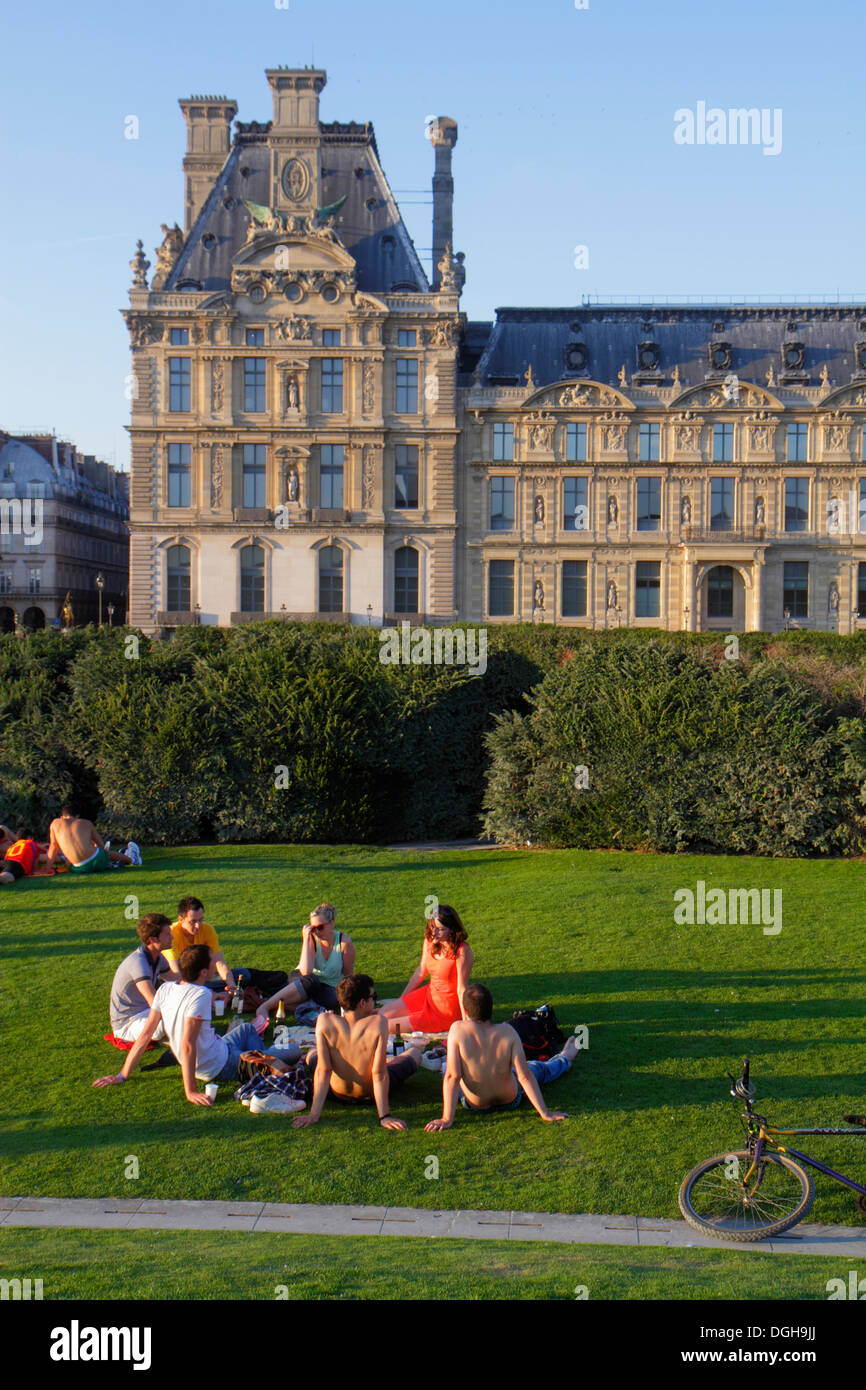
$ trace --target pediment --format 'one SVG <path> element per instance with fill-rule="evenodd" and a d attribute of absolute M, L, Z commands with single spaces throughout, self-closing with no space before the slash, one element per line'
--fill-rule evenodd
<path fill-rule="evenodd" d="M 837 410 L 843 407 L 861 407 L 866 406 L 866 380 L 856 383 L 849 383 L 833 390 L 821 399 L 820 406 L 822 410 Z"/>
<path fill-rule="evenodd" d="M 608 385 L 584 378 L 566 379 L 538 389 L 523 402 L 523 409 L 533 409 L 578 410 L 621 409 L 631 411 L 635 409 L 633 402 L 619 390 Z"/>
<path fill-rule="evenodd" d="M 733 408 L 784 410 L 781 401 L 764 387 L 751 382 L 747 382 L 728 374 L 733 379 L 721 378 L 687 388 L 669 403 L 669 409 L 676 411 L 686 408 L 693 410 L 703 409 L 710 410 Z"/>
<path fill-rule="evenodd" d="M 233 258 L 233 265 L 238 268 L 264 270 L 276 272 L 355 270 L 354 258 L 340 245 L 304 235 L 296 237 L 285 233 L 264 233 L 252 243 L 243 247 Z"/>

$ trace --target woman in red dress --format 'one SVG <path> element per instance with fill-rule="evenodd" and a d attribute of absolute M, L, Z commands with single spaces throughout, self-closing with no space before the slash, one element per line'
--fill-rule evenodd
<path fill-rule="evenodd" d="M 470 979 L 474 957 L 467 941 L 467 934 L 458 914 L 452 907 L 442 904 L 426 924 L 421 960 L 400 998 L 384 1002 L 379 1013 L 389 1021 L 389 1031 L 393 1033 L 399 1024 L 402 1031 L 444 1032 L 454 1023 L 464 1017 L 461 1002 L 463 993 Z M 418 988 L 429 973 L 430 984 Z"/>

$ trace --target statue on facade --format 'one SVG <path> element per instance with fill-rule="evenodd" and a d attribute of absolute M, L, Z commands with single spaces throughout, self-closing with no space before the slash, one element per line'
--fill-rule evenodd
<path fill-rule="evenodd" d="M 156 250 L 157 261 L 151 287 L 154 291 L 162 288 L 183 246 L 185 236 L 177 224 L 170 228 L 167 224 L 161 224 L 161 230 L 163 234 L 162 244 Z"/>
<path fill-rule="evenodd" d="M 840 506 L 839 499 L 832 495 L 827 502 L 827 524 L 828 532 L 835 533 L 839 532 L 840 520 Z"/>
<path fill-rule="evenodd" d="M 829 609 L 832 613 L 838 611 L 839 605 L 839 591 L 836 582 L 832 581 L 829 587 L 828 602 Z"/>
<path fill-rule="evenodd" d="M 617 603 L 617 594 L 616 585 L 613 581 L 609 581 L 607 588 L 607 609 L 610 610 L 616 609 Z"/>
<path fill-rule="evenodd" d="M 617 525 L 618 510 L 616 496 L 610 495 L 608 501 L 608 507 L 607 512 L 609 525 Z"/>
<path fill-rule="evenodd" d="M 755 524 L 762 527 L 765 523 L 765 504 L 762 496 L 757 496 L 755 504 Z"/>
<path fill-rule="evenodd" d="M 544 500 L 542 496 L 537 496 L 535 502 L 535 519 L 536 523 L 543 524 L 545 515 Z"/>
<path fill-rule="evenodd" d="M 287 499 L 290 503 L 299 501 L 299 475 L 296 467 L 290 465 L 287 470 Z"/>
<path fill-rule="evenodd" d="M 618 374 L 618 380 L 620 388 L 624 390 L 628 387 L 628 378 L 625 364 L 622 364 Z"/>
<path fill-rule="evenodd" d="M 71 595 L 68 590 L 61 610 L 64 628 L 69 629 L 73 627 L 74 623 L 74 614 L 71 599 Z"/>
<path fill-rule="evenodd" d="M 287 408 L 293 410 L 299 410 L 299 388 L 297 376 L 293 373 L 288 376 L 286 385 L 287 401 Z"/>
<path fill-rule="evenodd" d="M 766 377 L 766 382 L 768 387 L 773 387 L 775 384 L 775 380 L 773 364 L 771 362 Z"/>
<path fill-rule="evenodd" d="M 541 581 L 536 581 L 534 588 L 534 596 L 533 605 L 534 609 L 540 610 L 544 610 L 544 589 Z"/>
<path fill-rule="evenodd" d="M 439 273 L 439 289 L 445 291 L 454 291 L 457 287 L 457 279 L 456 268 L 452 252 L 452 246 L 449 241 L 445 247 L 442 257 L 437 266 Z"/>
<path fill-rule="evenodd" d="M 681 521 L 683 525 L 691 525 L 691 506 L 690 497 L 687 495 L 682 498 L 681 507 Z"/>
<path fill-rule="evenodd" d="M 829 378 L 827 362 L 826 361 L 823 365 L 820 380 L 821 387 L 825 390 L 829 388 Z"/>

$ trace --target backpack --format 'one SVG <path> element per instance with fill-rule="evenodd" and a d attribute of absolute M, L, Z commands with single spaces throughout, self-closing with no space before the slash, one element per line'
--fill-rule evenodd
<path fill-rule="evenodd" d="M 559 1052 L 564 1044 L 565 1038 L 559 1027 L 554 1009 L 546 1003 L 536 1009 L 515 1011 L 510 1023 L 520 1037 L 527 1060 L 547 1060 L 553 1055 Z"/>
<path fill-rule="evenodd" d="M 258 1050 L 253 1050 L 241 1053 L 238 1064 L 238 1077 L 241 1082 L 246 1082 L 256 1078 L 275 1077 L 283 1074 L 288 1070 L 288 1066 L 282 1060 Z"/>

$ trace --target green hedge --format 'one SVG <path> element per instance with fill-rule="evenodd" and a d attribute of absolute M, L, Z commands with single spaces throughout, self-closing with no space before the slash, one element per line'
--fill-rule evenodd
<path fill-rule="evenodd" d="M 445 839 L 477 834 L 481 825 L 504 842 L 739 849 L 771 854 L 852 852 L 860 847 L 866 637 L 803 633 L 741 635 L 739 662 L 723 660 L 723 636 L 645 631 L 590 632 L 539 626 L 489 628 L 486 672 L 473 678 L 466 667 L 382 665 L 376 629 L 267 622 L 235 629 L 187 628 L 167 643 L 117 629 L 0 637 L 0 820 L 41 832 L 62 800 L 73 800 L 114 836 L 132 835 L 146 844 L 201 840 L 322 842 Z M 579 794 L 573 785 L 575 763 L 590 766 L 590 787 Z"/>

